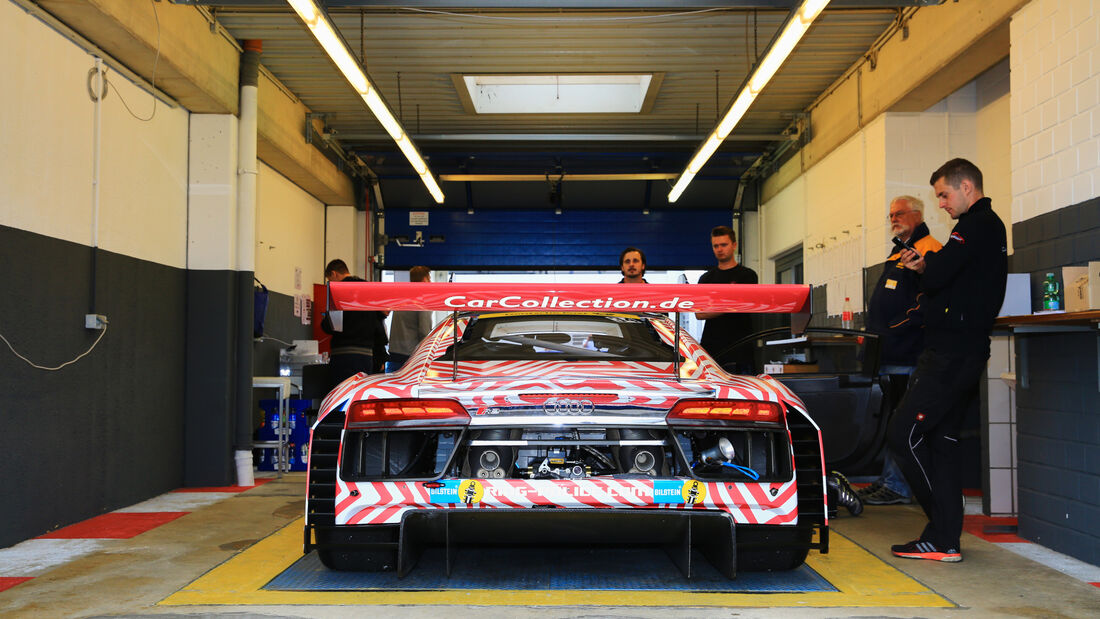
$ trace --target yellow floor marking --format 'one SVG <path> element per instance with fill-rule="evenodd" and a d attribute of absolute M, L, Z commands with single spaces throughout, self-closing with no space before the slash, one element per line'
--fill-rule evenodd
<path fill-rule="evenodd" d="M 799 593 L 730 593 L 665 591 L 515 590 L 369 591 L 274 591 L 261 588 L 301 557 L 302 521 L 299 519 L 217 567 L 160 603 L 166 605 L 354 605 L 417 604 L 592 606 L 718 606 L 743 607 L 953 607 L 950 602 L 835 532 L 830 534 L 830 552 L 826 556 L 812 551 L 806 563 L 840 591 Z"/>

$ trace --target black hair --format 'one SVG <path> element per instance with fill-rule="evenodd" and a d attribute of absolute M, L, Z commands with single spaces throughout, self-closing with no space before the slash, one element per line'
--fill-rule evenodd
<path fill-rule="evenodd" d="M 647 265 L 646 264 L 646 258 L 644 252 L 640 249 L 633 247 L 628 247 L 622 251 L 620 255 L 619 262 L 620 266 L 622 266 L 623 261 L 628 253 L 633 252 L 639 253 L 643 266 Z"/>
<path fill-rule="evenodd" d="M 349 273 L 348 267 L 344 261 L 340 259 L 334 259 L 326 265 L 324 273 L 325 277 L 328 277 L 330 273 L 346 274 Z"/>
<path fill-rule="evenodd" d="M 722 225 L 712 229 L 711 233 L 711 237 L 728 236 L 733 244 L 737 242 L 735 231 L 728 226 Z"/>
<path fill-rule="evenodd" d="M 964 158 L 955 158 L 945 163 L 932 174 L 929 182 L 932 186 L 942 177 L 950 186 L 958 188 L 963 180 L 970 180 L 978 192 L 983 192 L 983 178 L 982 173 L 976 165 Z"/>

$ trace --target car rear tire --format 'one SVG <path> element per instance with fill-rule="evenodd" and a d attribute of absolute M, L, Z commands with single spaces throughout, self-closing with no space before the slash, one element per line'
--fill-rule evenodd
<path fill-rule="evenodd" d="M 317 548 L 318 556 L 323 565 L 331 569 L 341 571 L 358 571 L 369 572 L 392 571 L 397 569 L 397 527 L 379 526 L 353 530 L 331 529 L 318 529 L 316 533 L 318 540 L 318 546 L 335 546 L 328 548 Z M 351 546 L 365 544 L 392 545 L 392 548 L 372 549 L 358 549 Z M 347 548 L 339 547 L 347 544 Z"/>

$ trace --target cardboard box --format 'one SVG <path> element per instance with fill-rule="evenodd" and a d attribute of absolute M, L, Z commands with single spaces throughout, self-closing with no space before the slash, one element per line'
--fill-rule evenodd
<path fill-rule="evenodd" d="M 819 373 L 820 369 L 818 364 L 780 364 L 765 364 L 764 369 L 764 374 L 774 375 L 783 374 L 806 373 Z"/>
<path fill-rule="evenodd" d="M 1100 262 L 1093 261 L 1086 267 L 1063 267 L 1062 272 L 1064 287 L 1063 295 L 1066 312 L 1079 312 L 1100 309 Z"/>
<path fill-rule="evenodd" d="M 1088 263 L 1089 285 L 1089 309 L 1100 309 L 1100 261 L 1091 261 Z"/>
<path fill-rule="evenodd" d="M 1026 273 L 1008 273 L 1004 300 L 998 316 L 1015 316 L 1028 315 L 1032 313 L 1030 274 Z"/>
<path fill-rule="evenodd" d="M 1068 312 L 1086 311 L 1088 304 L 1088 268 L 1072 266 L 1062 268 L 1062 273 L 1064 308 Z"/>

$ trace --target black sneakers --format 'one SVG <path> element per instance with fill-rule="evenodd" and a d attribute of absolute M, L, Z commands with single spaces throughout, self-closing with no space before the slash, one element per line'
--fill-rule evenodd
<path fill-rule="evenodd" d="M 861 499 L 866 505 L 880 505 L 907 504 L 911 502 L 910 497 L 898 493 L 883 485 L 869 487 L 858 492 Z"/>
<path fill-rule="evenodd" d="M 863 502 L 844 476 L 840 473 L 836 471 L 832 471 L 826 476 L 826 480 L 829 491 L 830 504 L 845 506 L 852 516 L 858 516 L 863 510 Z M 833 501 L 835 497 L 835 504 Z"/>
<path fill-rule="evenodd" d="M 891 546 L 891 550 L 894 555 L 902 558 L 921 559 L 945 562 L 958 562 L 962 561 L 960 550 L 953 548 L 942 550 L 931 543 L 919 540 L 917 540 L 904 544 Z"/>

